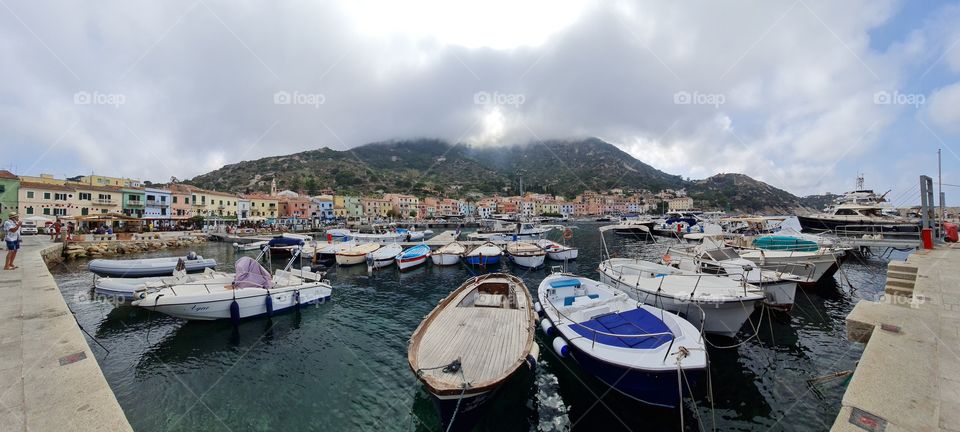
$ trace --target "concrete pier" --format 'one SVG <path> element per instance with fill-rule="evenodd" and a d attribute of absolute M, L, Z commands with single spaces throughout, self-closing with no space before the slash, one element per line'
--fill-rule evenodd
<path fill-rule="evenodd" d="M 832 431 L 960 431 L 960 270 L 960 249 L 950 245 L 933 250 L 919 251 L 911 255 L 905 263 L 892 262 L 889 266 L 884 299 L 879 302 L 860 301 L 847 317 L 847 335 L 850 340 L 866 343 L 865 350 L 843 398 L 841 409 L 832 427 Z"/>
<path fill-rule="evenodd" d="M 0 271 L 0 431 L 43 431 L 64 430 L 87 431 L 128 431 L 132 430 L 118 402 L 104 377 L 94 356 L 46 265 L 44 257 L 59 259 L 62 245 L 49 243 L 44 236 L 24 237 L 24 246 L 18 255 L 16 263 L 20 268 L 12 271 Z"/>

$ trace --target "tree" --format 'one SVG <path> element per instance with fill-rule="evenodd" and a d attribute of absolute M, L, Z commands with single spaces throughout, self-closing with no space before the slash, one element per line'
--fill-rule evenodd
<path fill-rule="evenodd" d="M 299 176 L 294 175 L 290 180 L 286 181 L 286 185 L 287 189 L 297 192 L 301 187 L 300 179 Z"/>
<path fill-rule="evenodd" d="M 412 210 L 409 212 L 409 216 L 412 218 L 415 218 L 417 215 L 418 214 L 416 210 Z"/>
<path fill-rule="evenodd" d="M 305 186 L 308 195 L 316 195 L 318 191 L 318 184 L 316 178 L 311 176 L 306 179 Z"/>

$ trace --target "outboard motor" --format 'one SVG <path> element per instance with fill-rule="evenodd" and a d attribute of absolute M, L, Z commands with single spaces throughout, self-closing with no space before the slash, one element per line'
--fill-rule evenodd
<path fill-rule="evenodd" d="M 195 251 L 190 251 L 187 255 L 187 259 L 190 260 L 197 260 L 198 258 L 198 256 Z"/>

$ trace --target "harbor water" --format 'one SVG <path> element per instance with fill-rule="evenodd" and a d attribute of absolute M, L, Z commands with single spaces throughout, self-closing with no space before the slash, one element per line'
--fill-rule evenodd
<path fill-rule="evenodd" d="M 51 271 L 80 324 L 96 341 L 88 340 L 131 425 L 138 431 L 356 430 L 361 431 L 402 430 L 436 431 L 441 429 L 429 397 L 407 365 L 407 340 L 431 308 L 476 271 L 464 268 L 427 266 L 399 274 L 395 266 L 368 274 L 365 266 L 331 268 L 329 274 L 334 289 L 332 302 L 273 317 L 249 320 L 234 328 L 227 319 L 222 322 L 187 322 L 126 305 L 117 305 L 93 295 L 93 277 L 86 269 L 86 259 L 51 266 Z M 859 299 L 875 300 L 883 291 L 885 260 L 853 258 L 830 280 L 814 288 L 798 290 L 796 304 L 791 314 L 757 311 L 735 339 L 709 337 L 713 400 L 688 401 L 682 410 L 651 409 L 624 397 L 579 370 L 573 360 L 558 358 L 538 330 L 541 358 L 537 372 L 520 374 L 501 389 L 477 429 L 504 431 L 557 430 L 679 430 L 760 430 L 820 431 L 828 429 L 836 417 L 844 390 L 842 378 L 809 385 L 809 380 L 853 369 L 863 347 L 846 340 L 844 318 Z M 580 259 L 567 265 L 567 271 L 594 278 L 603 247 L 595 224 L 581 223 L 570 243 L 580 248 Z M 610 255 L 657 259 L 671 241 L 656 243 L 607 234 Z M 239 254 L 227 243 L 208 243 L 194 249 L 203 256 L 218 259 L 218 270 L 230 271 Z M 522 270 L 505 263 L 497 268 L 521 276 L 533 294 L 550 269 Z M 169 250 L 137 256 L 146 257 L 187 253 Z M 892 259 L 904 259 L 898 252 Z"/>

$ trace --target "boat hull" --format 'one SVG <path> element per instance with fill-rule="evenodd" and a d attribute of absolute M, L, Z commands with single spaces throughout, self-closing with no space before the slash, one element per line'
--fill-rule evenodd
<path fill-rule="evenodd" d="M 518 266 L 532 269 L 536 269 L 544 266 L 545 259 L 546 255 L 544 253 L 539 255 L 507 255 L 511 262 Z"/>
<path fill-rule="evenodd" d="M 775 270 L 779 272 L 792 274 L 802 278 L 799 284 L 805 286 L 809 286 L 817 284 L 821 280 L 832 275 L 836 271 L 837 265 L 837 261 L 829 256 L 825 256 L 814 260 L 805 260 L 797 258 L 778 258 L 766 257 L 762 260 L 754 257 L 743 257 L 767 269 Z"/>
<path fill-rule="evenodd" d="M 869 219 L 843 219 L 825 218 L 813 216 L 797 216 L 803 232 L 816 232 L 835 231 L 844 227 L 849 226 L 864 227 L 860 231 L 868 231 L 867 227 L 883 227 L 883 232 L 888 233 L 914 233 L 920 231 L 920 226 L 908 223 L 899 224 L 888 221 L 877 221 Z"/>
<path fill-rule="evenodd" d="M 151 305 L 148 298 L 137 305 L 139 306 L 175 317 L 190 320 L 199 320 L 206 321 L 231 318 L 230 307 L 234 299 L 227 298 L 210 301 L 186 301 L 182 303 L 175 303 Z M 330 300 L 332 291 L 329 286 L 322 284 L 318 284 L 305 288 L 282 288 L 270 290 L 272 305 L 272 313 L 276 314 L 293 308 L 297 306 L 305 306 L 325 303 Z M 267 293 L 235 299 L 239 306 L 239 318 L 244 319 L 267 315 L 266 300 Z"/>
<path fill-rule="evenodd" d="M 460 255 L 456 254 L 451 254 L 435 253 L 431 255 L 432 260 L 435 265 L 446 266 L 455 265 L 460 262 Z"/>
<path fill-rule="evenodd" d="M 765 294 L 764 305 L 777 310 L 788 312 L 792 310 L 794 304 L 796 291 L 799 282 L 783 280 L 785 281 L 765 283 L 761 286 Z"/>
<path fill-rule="evenodd" d="M 125 278 L 155 277 L 170 276 L 174 273 L 177 264 L 176 260 L 155 261 L 147 260 L 137 260 L 127 263 L 122 260 L 104 260 L 98 259 L 91 261 L 88 265 L 89 270 L 99 276 L 105 276 Z M 190 260 L 184 259 L 185 268 L 187 273 L 197 273 L 216 266 L 216 259 L 202 259 Z"/>
<path fill-rule="evenodd" d="M 616 279 L 601 271 L 600 276 L 601 281 L 624 292 L 633 299 L 677 314 L 684 318 L 692 324 L 699 330 L 702 326 L 704 332 L 734 338 L 745 322 L 749 319 L 760 299 L 752 300 L 717 302 L 698 302 L 641 290 L 633 286 L 623 284 Z"/>
<path fill-rule="evenodd" d="M 496 391 L 494 390 L 476 393 L 464 393 L 462 400 L 459 395 L 449 396 L 439 396 L 431 393 L 431 400 L 439 415 L 442 426 L 441 430 L 462 431 L 470 431 L 477 423 L 485 412 Z"/>
<path fill-rule="evenodd" d="M 429 255 L 424 255 L 417 257 L 400 259 L 402 258 L 397 258 L 396 261 L 399 269 L 402 271 L 410 269 L 417 267 L 426 263 Z"/>
<path fill-rule="evenodd" d="M 554 252 L 547 251 L 547 258 L 552 260 L 559 261 L 565 261 L 574 260 L 578 258 L 578 249 L 569 249 L 564 251 Z"/>
<path fill-rule="evenodd" d="M 391 266 L 394 264 L 395 260 L 394 258 L 388 258 L 390 259 L 374 260 L 373 265 L 373 267 L 377 269 L 384 268 Z"/>
<path fill-rule="evenodd" d="M 475 266 L 487 266 L 497 264 L 500 262 L 500 255 L 484 256 L 480 256 L 468 256 L 465 258 L 465 262 L 470 265 Z"/>
<path fill-rule="evenodd" d="M 362 264 L 366 262 L 366 255 L 352 255 L 336 254 L 335 258 L 337 265 L 342 266 L 349 266 Z"/>

